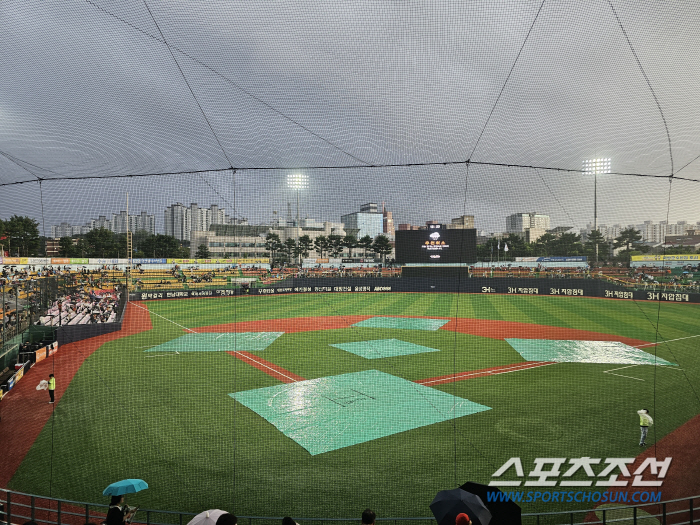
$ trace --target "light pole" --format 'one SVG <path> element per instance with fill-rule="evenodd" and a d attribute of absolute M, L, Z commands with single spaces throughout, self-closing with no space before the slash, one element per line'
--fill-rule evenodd
<path fill-rule="evenodd" d="M 299 190 L 308 188 L 308 176 L 304 174 L 288 174 L 287 179 L 288 187 L 296 191 L 297 210 L 295 227 L 297 246 L 298 246 L 300 235 L 300 227 L 299 204 Z"/>
<path fill-rule="evenodd" d="M 611 159 L 609 158 L 600 158 L 596 159 L 583 160 L 583 174 L 594 174 L 594 219 L 593 230 L 597 232 L 597 174 L 606 174 L 610 173 Z M 598 244 L 596 241 L 595 248 L 595 262 L 598 263 Z"/>

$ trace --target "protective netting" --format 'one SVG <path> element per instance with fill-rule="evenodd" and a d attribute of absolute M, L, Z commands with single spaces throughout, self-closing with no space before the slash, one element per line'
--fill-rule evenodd
<path fill-rule="evenodd" d="M 35 494 L 95 503 L 106 485 L 122 478 L 144 478 L 151 488 L 131 498 L 143 507 L 192 512 L 218 507 L 245 516 L 351 517 L 372 506 L 380 516 L 429 516 L 433 495 L 471 481 L 488 484 L 509 458 L 521 458 L 524 474 L 512 467 L 501 479 L 523 482 L 512 490 L 614 492 L 578 471 L 579 489 L 560 484 L 572 458 L 600 458 L 596 476 L 609 458 L 675 457 L 662 486 L 639 488 L 677 498 L 700 494 L 700 481 L 689 457 L 700 413 L 700 339 L 697 272 L 700 225 L 699 9 L 697 2 L 641 3 L 630 0 L 487 2 L 205 2 L 33 0 L 0 2 L 0 213 L 1 220 L 24 215 L 36 220 L 41 237 L 73 237 L 75 245 L 49 255 L 43 246 L 3 245 L 8 272 L 70 266 L 72 274 L 109 266 L 99 277 L 50 276 L 52 285 L 16 285 L 9 303 L 15 314 L 39 295 L 45 303 L 111 288 L 130 298 L 120 332 L 70 343 L 27 372 L 29 384 L 55 372 L 61 397 L 44 415 L 45 391 L 11 392 L 2 402 L 3 419 L 20 423 L 27 409 L 37 417 L 9 432 L 13 458 L 1 472 L 4 487 Z M 383 255 L 372 246 L 329 247 L 283 256 L 284 248 L 267 245 L 270 232 L 298 244 L 302 235 L 385 236 L 399 243 L 388 225 L 450 224 L 472 215 L 478 248 L 450 274 L 410 273 L 393 251 Z M 154 215 L 152 234 L 176 236 L 175 245 L 134 233 L 135 262 L 127 263 L 126 231 L 109 222 L 114 238 L 98 247 L 83 241 L 98 220 L 126 210 L 127 193 L 130 214 Z M 551 485 L 526 486 L 538 458 L 567 458 Z M 525 512 L 593 507 L 593 501 L 523 502 Z M 505 218 L 534 213 L 548 217 L 548 224 L 517 229 Z M 655 417 L 645 449 L 637 445 L 641 408 Z M 211 298 L 156 301 L 166 290 L 184 295 L 210 291 Z M 643 232 L 631 245 L 618 240 L 628 226 Z M 176 226 L 177 203 L 189 208 L 188 226 Z M 359 213 L 366 203 L 377 203 L 366 216 L 392 212 L 377 223 Z M 611 167 L 592 173 L 584 162 L 603 158 Z M 586 242 L 595 228 L 604 236 L 597 250 Z M 527 359 L 507 342 L 525 340 Z M 551 348 L 567 350 L 558 362 Z M 435 266 L 412 271 L 443 272 Z"/>

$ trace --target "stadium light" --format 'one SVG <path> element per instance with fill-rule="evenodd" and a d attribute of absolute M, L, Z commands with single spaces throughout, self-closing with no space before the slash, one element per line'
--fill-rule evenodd
<path fill-rule="evenodd" d="M 611 172 L 611 158 L 599 158 L 597 159 L 589 159 L 583 161 L 583 168 L 582 172 L 585 174 L 593 174 L 594 178 L 594 221 L 593 230 L 597 231 L 597 174 L 607 174 Z M 598 263 L 598 243 L 595 246 L 595 262 Z"/>
<path fill-rule="evenodd" d="M 296 191 L 297 209 L 297 214 L 295 227 L 297 240 L 297 246 L 300 236 L 300 225 L 299 202 L 299 191 L 308 188 L 308 176 L 304 174 L 288 174 L 287 179 L 288 187 Z M 301 266 L 301 260 L 299 260 L 299 266 Z"/>

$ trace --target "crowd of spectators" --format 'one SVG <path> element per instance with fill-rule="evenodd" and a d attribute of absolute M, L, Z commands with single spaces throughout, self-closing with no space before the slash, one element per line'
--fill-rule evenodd
<path fill-rule="evenodd" d="M 103 292 L 102 294 L 92 293 L 75 294 L 62 297 L 55 301 L 48 310 L 45 315 L 41 317 L 37 323 L 45 326 L 91 324 L 114 322 L 116 320 L 120 294 L 115 292 Z"/>

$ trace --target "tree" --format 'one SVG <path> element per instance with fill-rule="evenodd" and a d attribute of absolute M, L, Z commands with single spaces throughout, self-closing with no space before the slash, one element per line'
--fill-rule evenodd
<path fill-rule="evenodd" d="M 393 248 L 389 240 L 386 236 L 382 235 L 378 235 L 374 240 L 372 248 L 374 252 L 378 254 L 382 257 L 382 261 L 385 262 L 386 256 L 392 252 Z"/>
<path fill-rule="evenodd" d="M 581 241 L 580 235 L 573 233 L 562 233 L 561 236 L 552 243 L 553 247 L 552 254 L 556 256 L 579 256 L 582 252 L 583 246 L 580 241 Z"/>
<path fill-rule="evenodd" d="M 270 232 L 268 232 L 265 239 L 265 248 L 271 255 L 271 259 L 274 261 L 278 253 L 283 249 L 283 245 L 278 234 Z"/>
<path fill-rule="evenodd" d="M 553 234 L 549 233 L 545 233 L 545 234 L 539 237 L 534 245 L 535 255 L 540 256 L 548 256 L 552 255 L 553 250 L 557 242 L 557 238 Z"/>
<path fill-rule="evenodd" d="M 599 230 L 592 230 L 588 235 L 587 240 L 584 246 L 589 256 L 594 258 L 595 262 L 598 262 L 598 258 L 601 257 L 607 258 L 609 254 L 609 246 L 607 241 Z"/>
<path fill-rule="evenodd" d="M 299 237 L 297 249 L 298 254 L 295 254 L 304 258 L 308 257 L 309 253 L 312 249 L 313 243 L 309 235 L 303 235 Z"/>
<path fill-rule="evenodd" d="M 156 234 L 153 239 L 153 246 L 155 254 L 155 257 L 164 258 L 176 258 L 180 256 L 182 252 L 179 242 L 175 237 L 161 234 Z M 188 254 L 189 250 L 184 251 Z"/>
<path fill-rule="evenodd" d="M 366 258 L 367 252 L 367 251 L 372 249 L 373 241 L 370 235 L 365 235 L 358 240 L 358 242 L 357 246 L 363 249 L 363 254 Z"/>
<path fill-rule="evenodd" d="M 642 240 L 641 232 L 632 227 L 622 230 L 619 236 L 615 240 L 613 246 L 616 248 L 624 248 L 621 255 L 623 260 L 628 261 L 630 260 L 630 253 L 633 249 L 637 249 L 641 244 L 641 238 Z"/>
<path fill-rule="evenodd" d="M 328 239 L 324 235 L 320 235 L 315 238 L 314 243 L 314 248 L 319 254 L 322 259 L 325 252 L 329 249 L 329 244 Z"/>
<path fill-rule="evenodd" d="M 283 252 L 286 254 L 288 262 L 292 263 L 291 262 L 292 257 L 296 256 L 297 244 L 295 238 L 289 237 L 284 241 L 283 246 Z"/>
<path fill-rule="evenodd" d="M 206 244 L 204 243 L 203 243 L 199 245 L 197 250 L 195 254 L 195 258 L 198 259 L 207 259 L 211 258 L 211 255 Z"/>
<path fill-rule="evenodd" d="M 76 248 L 71 237 L 65 236 L 59 239 L 59 256 L 64 257 L 72 257 L 76 255 Z"/>
<path fill-rule="evenodd" d="M 349 252 L 349 257 L 352 257 L 352 250 L 357 247 L 358 247 L 358 243 L 357 239 L 355 235 L 346 235 L 344 239 L 343 240 L 343 246 L 347 247 Z"/>
<path fill-rule="evenodd" d="M 90 254 L 90 247 L 85 239 L 86 238 L 79 238 L 75 246 L 74 251 L 75 254 L 81 257 L 88 257 Z"/>
<path fill-rule="evenodd" d="M 114 235 L 112 231 L 105 228 L 99 228 L 89 231 L 85 236 L 85 242 L 87 246 L 87 257 L 109 258 L 116 255 L 117 249 L 115 242 Z"/>
<path fill-rule="evenodd" d="M 23 256 L 38 255 L 41 246 L 38 228 L 38 222 L 29 217 L 13 215 L 11 218 L 4 222 L 4 234 L 7 238 L 7 248 L 11 255 L 18 253 L 20 257 Z"/>
<path fill-rule="evenodd" d="M 331 253 L 333 257 L 338 257 L 342 253 L 343 249 L 343 239 L 340 235 L 332 234 L 328 236 L 328 245 L 329 243 L 328 249 Z"/>
<path fill-rule="evenodd" d="M 530 247 L 525 241 L 523 237 L 512 233 L 502 240 L 502 249 L 505 249 L 506 243 L 508 246 L 508 252 L 504 252 L 503 258 L 510 257 L 521 257 L 530 255 L 531 251 L 532 251 Z"/>

